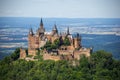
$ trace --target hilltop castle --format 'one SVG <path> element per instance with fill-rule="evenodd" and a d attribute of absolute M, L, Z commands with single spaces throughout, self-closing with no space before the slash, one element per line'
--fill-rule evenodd
<path fill-rule="evenodd" d="M 69 60 L 78 59 L 78 60 L 80 59 L 80 55 L 84 55 L 83 54 L 88 57 L 88 55 L 89 57 L 92 50 L 91 48 L 83 48 L 81 44 L 81 37 L 78 33 L 73 36 L 71 33 L 70 35 L 69 28 L 66 29 L 68 30 L 64 33 L 58 33 L 58 30 L 56 25 L 56 23 L 53 27 L 52 31 L 49 33 L 46 32 L 44 26 L 42 19 L 41 19 L 39 28 L 38 29 L 35 34 L 32 29 L 32 27 L 29 31 L 28 38 L 28 53 L 27 55 L 24 49 L 20 49 L 20 58 L 22 59 L 26 59 L 27 57 L 25 56 L 30 55 L 34 56 L 32 57 L 36 56 L 36 54 L 38 50 L 42 50 L 43 59 L 46 60 L 50 59 L 51 60 L 63 60 L 61 59 Z M 47 45 L 51 45 L 49 44 L 56 46 L 52 48 L 51 47 Z"/>

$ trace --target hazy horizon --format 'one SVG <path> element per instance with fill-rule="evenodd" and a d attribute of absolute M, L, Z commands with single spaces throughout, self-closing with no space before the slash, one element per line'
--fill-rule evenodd
<path fill-rule="evenodd" d="M 54 19 L 55 18 L 61 19 L 59 18 L 65 19 L 63 18 L 68 19 L 120 19 L 119 17 L 117 18 L 105 17 L 107 18 L 97 17 L 87 17 L 89 18 L 85 17 L 86 18 L 78 17 L 41 17 L 43 16 L 39 17 L 27 16 L 0 16 L 0 18 L 37 18 L 42 19 L 40 18 L 44 19 L 49 18 L 47 19 L 52 18 Z"/>

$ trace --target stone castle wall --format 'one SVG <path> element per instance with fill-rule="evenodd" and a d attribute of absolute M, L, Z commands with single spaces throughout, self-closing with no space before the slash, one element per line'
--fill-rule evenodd
<path fill-rule="evenodd" d="M 66 55 L 73 54 L 73 51 L 65 50 L 58 50 L 59 55 Z"/>
<path fill-rule="evenodd" d="M 20 59 L 22 59 L 26 58 L 26 53 L 25 49 L 20 48 Z"/>
<path fill-rule="evenodd" d="M 56 56 L 49 54 L 43 54 L 43 59 L 46 60 L 55 60 L 56 61 L 61 60 L 60 57 L 61 56 Z"/>

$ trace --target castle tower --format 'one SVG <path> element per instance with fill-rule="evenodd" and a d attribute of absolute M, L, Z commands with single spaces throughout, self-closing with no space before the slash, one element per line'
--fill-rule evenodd
<path fill-rule="evenodd" d="M 35 36 L 35 48 L 38 49 L 39 47 L 39 36 Z"/>
<path fill-rule="evenodd" d="M 78 33 L 77 33 L 74 39 L 74 46 L 76 49 L 81 48 L 81 38 Z"/>
<path fill-rule="evenodd" d="M 28 38 L 28 55 L 35 55 L 36 54 L 35 49 L 35 36 L 33 32 L 32 27 L 29 31 Z"/>
<path fill-rule="evenodd" d="M 32 35 L 34 34 L 32 28 L 30 28 L 29 33 L 29 35 L 33 36 Z"/>
<path fill-rule="evenodd" d="M 53 41 L 59 38 L 58 31 L 56 25 L 55 23 L 52 31 L 52 42 L 55 42 Z"/>
<path fill-rule="evenodd" d="M 43 28 L 43 24 L 42 17 L 40 23 L 40 28 Z"/>
<path fill-rule="evenodd" d="M 57 34 L 58 36 L 58 31 L 55 23 L 52 31 L 52 35 L 53 35 Z"/>
<path fill-rule="evenodd" d="M 20 48 L 20 59 L 22 59 L 26 58 L 26 53 L 25 49 Z"/>
<path fill-rule="evenodd" d="M 42 34 L 43 35 L 45 31 L 45 30 L 42 19 L 41 17 L 40 26 L 37 31 L 37 35 L 41 35 Z"/>
<path fill-rule="evenodd" d="M 43 33 L 45 32 L 45 30 L 42 19 L 41 17 L 40 26 L 40 32 Z"/>
<path fill-rule="evenodd" d="M 33 37 L 34 34 L 32 28 L 30 28 L 28 36 L 28 48 L 33 48 L 33 43 L 34 45 L 33 40 L 34 42 Z"/>
<path fill-rule="evenodd" d="M 45 31 L 45 30 L 42 19 L 41 17 L 40 28 L 40 33 L 44 33 Z"/>

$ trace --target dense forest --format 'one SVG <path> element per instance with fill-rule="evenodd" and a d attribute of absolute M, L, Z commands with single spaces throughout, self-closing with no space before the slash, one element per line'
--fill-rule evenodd
<path fill-rule="evenodd" d="M 75 62 L 79 63 L 78 64 L 74 66 L 71 63 L 71 61 L 62 60 L 60 61 L 44 60 L 43 61 L 41 56 L 39 60 L 40 61 L 30 61 L 20 60 L 19 57 L 19 53 L 20 51 L 18 47 L 10 56 L 4 58 L 4 59 L 0 61 L 0 80 L 120 80 L 120 60 L 113 59 L 112 54 L 109 53 L 101 50 L 102 51 L 97 51 L 91 54 L 92 55 L 88 58 L 87 58 L 83 56 L 82 55 L 81 60 Z"/>

